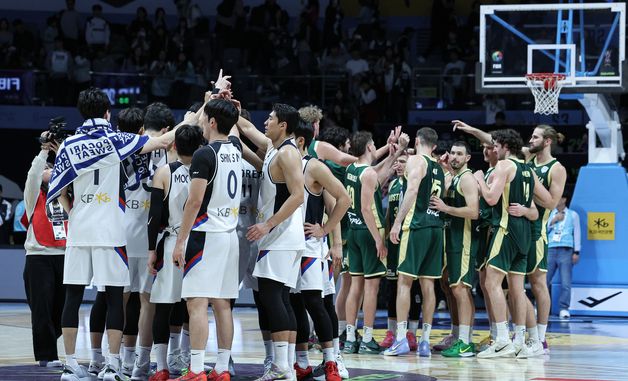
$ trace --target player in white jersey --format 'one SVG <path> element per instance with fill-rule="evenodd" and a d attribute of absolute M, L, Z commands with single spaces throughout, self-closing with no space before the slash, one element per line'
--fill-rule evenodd
<path fill-rule="evenodd" d="M 153 349 L 157 359 L 156 373 L 149 378 L 150 381 L 157 381 L 168 380 L 170 376 L 167 360 L 168 343 L 170 331 L 169 326 L 170 315 L 176 303 L 181 300 L 182 271 L 174 266 L 172 255 L 178 232 L 182 222 L 184 206 L 188 196 L 190 179 L 189 170 L 193 154 L 199 147 L 203 140 L 202 132 L 198 126 L 183 125 L 177 131 L 175 137 L 175 144 L 178 160 L 162 167 L 158 168 L 153 179 L 151 198 L 150 217 L 148 227 L 148 247 L 149 251 L 148 266 L 151 275 L 152 289 L 149 301 L 155 305 L 155 313 L 152 328 L 154 344 Z M 157 243 L 160 230 L 164 232 L 163 238 Z"/>
<path fill-rule="evenodd" d="M 332 173 L 324 163 L 307 155 L 307 148 L 313 138 L 314 130 L 311 124 L 301 120 L 295 132 L 295 140 L 301 153 L 305 185 L 304 212 L 304 229 L 306 241 L 306 248 L 302 258 L 296 292 L 290 295 L 293 309 L 297 320 L 296 359 L 294 366 L 298 379 L 313 377 L 317 379 L 324 377 L 328 381 L 340 381 L 341 379 L 336 362 L 339 346 L 338 338 L 332 343 L 334 337 L 332 319 L 323 303 L 324 279 L 323 262 L 327 262 L 327 234 L 333 231 L 334 237 L 341 238 L 340 221 L 348 209 L 350 200 L 344 186 Z M 308 313 L 311 317 L 322 347 L 324 357 L 323 364 L 314 369 L 309 365 L 308 352 L 308 342 L 310 331 Z M 327 222 L 323 225 L 323 216 L 326 208 L 329 216 Z"/>
<path fill-rule="evenodd" d="M 110 112 L 110 103 L 105 93 L 98 89 L 91 88 L 79 94 L 78 107 L 85 120 L 84 126 L 77 128 L 77 134 L 67 139 L 60 147 L 55 163 L 48 200 L 52 201 L 58 197 L 69 214 L 68 238 L 64 269 L 64 283 L 66 287 L 66 299 L 62 320 L 66 359 L 62 380 L 78 380 L 87 376 L 86 370 L 79 365 L 74 355 L 78 323 L 78 312 L 82 299 L 84 287 L 92 281 L 98 286 L 104 286 L 107 299 L 107 325 L 110 356 L 108 356 L 104 380 L 114 380 L 121 377 L 119 351 L 124 320 L 122 291 L 124 286 L 129 285 L 128 260 L 125 250 L 124 214 L 125 204 L 120 162 L 136 152 L 147 153 L 167 146 L 174 138 L 174 131 L 157 138 L 152 138 L 114 131 L 109 124 Z M 73 187 L 74 201 L 70 200 L 67 190 L 69 186 Z"/>
<path fill-rule="evenodd" d="M 231 380 L 228 369 L 233 333 L 233 324 L 230 301 L 238 297 L 238 273 L 233 270 L 238 268 L 239 253 L 236 229 L 241 195 L 240 188 L 242 181 L 242 149 L 240 140 L 230 132 L 237 121 L 239 113 L 233 103 L 224 99 L 215 99 L 206 103 L 200 123 L 209 144 L 194 153 L 190 170 L 191 184 L 182 222 L 172 257 L 183 270 L 182 297 L 186 299 L 190 319 L 191 355 L 190 372 L 176 380 L 205 380 L 204 357 L 208 334 L 208 323 L 207 306 L 211 302 L 217 324 L 218 352 L 216 365 L 208 377 L 214 380 Z"/>
<path fill-rule="evenodd" d="M 293 349 L 296 338 L 296 320 L 289 301 L 289 289 L 296 286 L 302 252 L 305 248 L 305 241 L 303 233 L 302 205 L 304 196 L 304 180 L 302 172 L 301 156 L 293 141 L 293 132 L 299 121 L 298 111 L 286 104 L 275 104 L 265 124 L 266 136 L 262 135 L 251 123 L 240 117 L 238 127 L 259 149 L 266 150 L 258 206 L 258 223 L 249 228 L 247 239 L 254 241 L 259 240 L 259 252 L 253 275 L 258 279 L 260 305 L 260 314 L 265 314 L 269 320 L 274 352 L 274 361 L 259 380 L 294 379 L 289 359 L 294 357 Z"/>

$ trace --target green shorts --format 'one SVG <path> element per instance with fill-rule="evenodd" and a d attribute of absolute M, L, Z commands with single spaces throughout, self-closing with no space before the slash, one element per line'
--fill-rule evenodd
<path fill-rule="evenodd" d="M 488 226 L 479 228 L 478 242 L 478 246 L 475 258 L 475 266 L 476 270 L 480 271 L 485 267 L 488 252 L 494 229 L 492 226 Z"/>
<path fill-rule="evenodd" d="M 399 254 L 399 244 L 394 244 L 389 240 L 387 240 L 387 244 L 388 252 L 386 259 L 387 265 L 387 269 L 386 278 L 389 279 L 394 280 L 398 279 L 398 271 L 397 273 Z"/>
<path fill-rule="evenodd" d="M 472 239 L 469 249 L 464 247 L 462 252 L 446 252 L 446 265 L 448 272 L 448 277 L 449 285 L 452 286 L 462 284 L 472 288 L 475 272 L 474 265 L 476 262 L 475 258 L 478 247 L 478 239 Z"/>
<path fill-rule="evenodd" d="M 504 273 L 512 273 L 525 275 L 527 266 L 528 250 L 522 250 L 521 246 L 503 227 L 498 227 L 491 240 L 487 265 L 492 267 Z"/>
<path fill-rule="evenodd" d="M 547 267 L 548 245 L 543 237 L 539 237 L 536 241 L 531 243 L 528 253 L 527 266 L 527 274 L 533 274 L 537 269 L 543 272 L 547 272 Z"/>
<path fill-rule="evenodd" d="M 419 229 L 404 230 L 401 236 L 399 248 L 399 258 L 398 273 L 408 276 L 414 279 L 419 278 L 432 278 L 436 279 L 441 277 L 443 272 L 444 243 L 443 228 L 439 227 L 428 227 Z"/>
<path fill-rule="evenodd" d="M 354 276 L 363 276 L 366 278 L 380 277 L 386 275 L 386 260 L 381 260 L 378 256 L 375 242 L 368 229 L 349 229 L 347 240 L 348 257 L 349 267 L 349 273 Z M 380 229 L 381 236 L 384 237 L 384 230 Z"/>

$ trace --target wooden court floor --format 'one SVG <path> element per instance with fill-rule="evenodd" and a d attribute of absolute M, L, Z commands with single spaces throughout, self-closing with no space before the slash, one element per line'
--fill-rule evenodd
<path fill-rule="evenodd" d="M 524 360 L 508 359 L 479 360 L 475 358 L 450 359 L 434 354 L 430 359 L 420 358 L 413 355 L 396 358 L 390 358 L 378 355 L 344 355 L 348 369 L 355 369 L 355 380 L 497 380 L 533 380 L 544 381 L 607 380 L 628 380 L 628 319 L 594 318 L 573 317 L 568 323 L 552 319 L 547 334 L 551 353 L 543 357 Z M 37 368 L 33 368 L 32 342 L 30 324 L 30 312 L 25 304 L 0 304 L 0 380 L 9 379 L 2 372 L 2 367 L 29 366 L 30 372 L 12 379 L 45 379 L 37 376 Z M 239 363 L 243 368 L 249 364 L 262 364 L 264 355 L 263 345 L 258 329 L 256 311 L 251 308 L 237 308 L 235 312 L 235 333 L 233 353 L 237 371 Z M 77 356 L 84 361 L 89 361 L 89 338 L 87 331 L 90 306 L 81 307 L 80 329 L 77 341 Z M 438 313 L 431 339 L 435 344 L 446 334 L 449 323 L 447 314 Z M 214 362 L 216 348 L 214 323 L 210 317 L 210 336 L 207 349 L 207 361 Z M 473 340 L 477 342 L 486 335 L 486 321 L 479 316 Z M 379 311 L 375 338 L 381 339 L 385 332 L 385 311 Z M 310 357 L 312 364 L 321 361 L 321 353 L 311 352 Z M 59 353 L 63 354 L 62 343 L 59 339 Z"/>

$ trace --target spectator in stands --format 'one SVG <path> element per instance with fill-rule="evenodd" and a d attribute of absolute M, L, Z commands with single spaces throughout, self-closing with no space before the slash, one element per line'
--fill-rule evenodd
<path fill-rule="evenodd" d="M 378 26 L 374 33 L 375 37 L 370 42 L 368 46 L 369 53 L 369 57 L 374 57 L 372 58 L 377 59 L 381 57 L 385 54 L 387 49 L 392 47 L 392 42 L 386 38 L 386 30 Z"/>
<path fill-rule="evenodd" d="M 0 18 L 0 48 L 4 49 L 5 48 L 11 45 L 13 41 L 13 34 L 10 29 L 10 25 L 8 19 L 4 18 Z"/>
<path fill-rule="evenodd" d="M 341 8 L 339 0 L 330 0 L 326 8 L 323 30 L 323 41 L 324 47 L 328 48 L 340 42 L 342 37 L 342 25 L 344 17 L 344 13 Z"/>
<path fill-rule="evenodd" d="M 184 52 L 186 56 L 191 56 L 192 52 L 193 42 L 194 37 L 192 31 L 188 27 L 187 20 L 184 18 L 180 18 L 178 25 L 176 29 L 172 35 L 172 42 L 175 48 L 172 52 L 177 59 L 179 52 Z"/>
<path fill-rule="evenodd" d="M 71 99 L 77 99 L 80 92 L 90 87 L 91 83 L 91 62 L 86 53 L 86 49 L 79 49 L 74 57 L 72 78 L 74 83 L 74 95 Z"/>
<path fill-rule="evenodd" d="M 0 183 L 0 245 L 7 244 L 9 243 L 9 232 L 11 228 L 12 212 L 12 204 L 7 200 L 3 196 L 3 187 Z"/>
<path fill-rule="evenodd" d="M 113 72 L 117 70 L 118 66 L 113 56 L 107 54 L 105 50 L 98 50 L 96 53 L 96 57 L 93 59 L 92 66 L 93 71 L 98 72 Z"/>
<path fill-rule="evenodd" d="M 108 22 L 102 17 L 102 7 L 99 3 L 92 6 L 92 16 L 87 19 L 85 27 L 85 40 L 92 55 L 96 50 L 108 48 L 110 39 L 110 30 Z"/>
<path fill-rule="evenodd" d="M 374 125 L 378 118 L 377 95 L 369 79 L 363 79 L 360 85 L 360 126 L 361 130 L 374 131 Z"/>
<path fill-rule="evenodd" d="M 488 126 L 496 123 L 496 114 L 505 110 L 506 106 L 505 100 L 497 95 L 489 94 L 484 97 L 483 105 L 485 108 L 485 122 Z"/>
<path fill-rule="evenodd" d="M 162 51 L 167 54 L 171 46 L 171 41 L 166 29 L 161 26 L 156 27 L 154 35 L 150 42 L 150 51 L 149 55 L 151 59 L 157 59 Z"/>
<path fill-rule="evenodd" d="M 321 68 L 323 72 L 346 72 L 346 65 L 348 58 L 346 53 L 339 43 L 335 43 L 329 47 L 323 55 L 321 63 Z"/>
<path fill-rule="evenodd" d="M 430 20 L 430 42 L 428 47 L 424 53 L 419 58 L 419 62 L 424 62 L 435 49 L 444 52 L 447 40 L 447 35 L 448 29 L 451 25 L 450 20 L 454 11 L 454 0 L 434 0 L 433 3 Z"/>
<path fill-rule="evenodd" d="M 50 53 L 54 48 L 54 42 L 59 36 L 58 17 L 54 15 L 47 18 L 46 24 L 46 28 L 42 30 L 41 35 L 41 39 L 46 55 Z"/>
<path fill-rule="evenodd" d="M 21 19 L 16 19 L 13 23 L 14 32 L 13 33 L 13 45 L 15 48 L 15 54 L 20 68 L 30 68 L 32 65 L 35 49 L 35 39 L 33 35 L 25 26 Z"/>
<path fill-rule="evenodd" d="M 66 9 L 60 12 L 60 30 L 63 38 L 64 46 L 73 54 L 75 53 L 81 34 L 81 18 L 79 13 L 74 9 L 75 5 L 75 0 L 66 0 Z"/>
<path fill-rule="evenodd" d="M 465 66 L 465 64 L 459 57 L 458 51 L 454 50 L 449 50 L 449 60 L 443 71 L 443 97 L 448 105 L 455 105 L 459 104 L 463 89 L 463 77 Z"/>
<path fill-rule="evenodd" d="M 406 123 L 408 115 L 408 99 L 410 95 L 412 76 L 412 70 L 401 54 L 398 52 L 393 59 L 392 72 L 393 70 L 391 97 L 391 121 L 395 123 Z"/>
<path fill-rule="evenodd" d="M 569 309 L 571 296 L 572 267 L 578 263 L 581 246 L 581 237 L 580 222 L 578 214 L 566 206 L 569 199 L 569 195 L 564 193 L 555 209 L 550 214 L 547 227 L 547 236 L 549 241 L 548 248 L 547 278 L 548 286 L 551 291 L 551 283 L 557 269 L 560 274 L 561 287 L 559 301 L 560 310 L 559 317 L 562 319 L 570 319 Z"/>
<path fill-rule="evenodd" d="M 495 114 L 495 122 L 494 124 L 495 128 L 505 128 L 507 124 L 506 121 L 506 116 L 504 112 L 502 111 L 500 111 Z"/>
<path fill-rule="evenodd" d="M 59 142 L 43 143 L 40 152 L 34 159 L 28 172 L 24 193 L 25 216 L 22 220 L 28 227 L 24 247 L 26 251 L 26 258 L 23 276 L 26 296 L 31 313 L 31 320 L 34 358 L 42 367 L 62 367 L 57 351 L 57 340 L 61 335 L 61 317 L 65 299 L 65 288 L 63 284 L 64 255 L 67 229 L 67 215 L 58 201 L 53 201 L 47 209 L 46 205 L 48 184 L 52 172 L 47 162 L 50 150 L 56 152 Z M 50 221 L 49 215 L 53 217 L 55 224 Z M 44 132 L 41 137 L 45 137 L 48 132 Z"/>
<path fill-rule="evenodd" d="M 169 95 L 174 80 L 175 68 L 173 64 L 167 60 L 166 52 L 163 50 L 158 53 L 158 58 L 152 62 L 148 72 L 154 76 L 151 85 L 151 93 L 153 97 L 153 101 L 166 102 Z"/>
<path fill-rule="evenodd" d="M 216 23 L 214 31 L 216 35 L 215 44 L 217 48 L 217 54 L 221 56 L 222 52 L 221 47 L 231 47 L 233 43 L 233 35 L 238 17 L 243 13 L 243 5 L 242 0 L 223 0 L 217 7 Z"/>
<path fill-rule="evenodd" d="M 132 73 L 145 73 L 148 67 L 147 58 L 143 50 L 139 45 L 133 48 L 132 56 L 126 57 L 123 63 L 121 70 L 125 72 Z"/>
<path fill-rule="evenodd" d="M 359 77 L 365 74 L 369 71 L 369 65 L 367 61 L 361 57 L 361 53 L 359 49 L 354 46 L 351 50 L 351 58 L 347 61 L 345 66 L 349 73 L 350 77 L 354 78 Z"/>
<path fill-rule="evenodd" d="M 143 28 L 138 31 L 137 35 L 133 39 L 131 45 L 131 49 L 135 55 L 135 50 L 139 49 L 142 55 L 145 56 L 149 53 L 150 49 L 149 39 L 146 31 Z"/>
<path fill-rule="evenodd" d="M 12 236 L 14 245 L 23 245 L 26 238 L 26 227 L 21 220 L 24 215 L 25 211 L 25 205 L 24 200 L 20 200 L 16 205 L 13 220 L 13 231 Z"/>
<path fill-rule="evenodd" d="M 153 27 L 151 22 L 147 17 L 147 10 L 141 6 L 136 9 L 136 16 L 128 26 L 128 36 L 132 38 L 136 37 L 143 28 L 145 35 L 146 39 L 150 39 L 152 36 Z"/>
<path fill-rule="evenodd" d="M 168 29 L 166 18 L 166 13 L 164 9 L 165 8 L 159 7 L 155 10 L 155 15 L 154 26 L 155 30 L 160 27 L 167 31 Z"/>
<path fill-rule="evenodd" d="M 55 46 L 53 50 L 46 59 L 46 67 L 49 73 L 49 79 L 48 83 L 53 102 L 56 105 L 64 106 L 68 105 L 70 93 L 68 91 L 68 81 L 73 69 L 73 61 L 71 53 L 65 49 L 64 42 L 60 37 L 55 40 Z"/>

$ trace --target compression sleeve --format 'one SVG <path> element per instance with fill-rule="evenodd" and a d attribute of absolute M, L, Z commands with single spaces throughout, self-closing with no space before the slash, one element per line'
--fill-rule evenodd
<path fill-rule="evenodd" d="M 157 188 L 152 188 L 151 194 L 151 198 L 149 214 L 148 227 L 148 250 L 155 250 L 157 242 L 157 240 L 161 225 L 163 204 L 164 196 L 164 190 Z"/>

